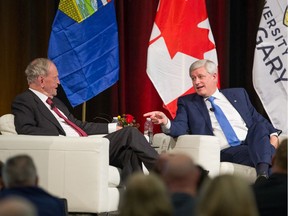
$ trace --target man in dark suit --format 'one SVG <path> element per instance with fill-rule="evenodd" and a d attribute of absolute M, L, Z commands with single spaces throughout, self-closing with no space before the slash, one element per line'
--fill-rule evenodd
<path fill-rule="evenodd" d="M 0 163 L 0 192 L 4 187 L 2 176 L 2 171 L 4 164 L 1 160 Z"/>
<path fill-rule="evenodd" d="M 273 215 L 282 216 L 287 216 L 287 144 L 288 140 L 286 139 L 281 142 L 279 147 L 276 152 L 272 160 L 272 175 L 265 181 L 263 181 L 259 184 L 254 184 L 254 191 L 259 212 L 261 216 L 269 216 Z"/>
<path fill-rule="evenodd" d="M 189 69 L 189 73 L 196 93 L 184 96 L 178 99 L 178 108 L 176 116 L 174 120 L 170 121 L 163 112 L 155 111 L 144 114 L 145 117 L 150 117 L 154 123 L 161 125 L 164 132 L 174 137 L 186 134 L 213 135 L 217 136 L 221 142 L 221 161 L 227 161 L 251 166 L 255 167 L 258 175 L 268 177 L 271 164 L 271 159 L 274 152 L 278 145 L 278 130 L 273 127 L 264 117 L 260 115 L 252 105 L 245 90 L 241 88 L 218 90 L 217 86 L 218 78 L 217 65 L 213 62 L 205 59 L 194 62 Z M 212 104 L 211 99 L 221 109 L 233 130 L 236 141 L 230 142 L 218 120 L 216 113 L 215 106 Z"/>
<path fill-rule="evenodd" d="M 22 197 L 26 199 L 32 203 L 36 208 L 39 216 L 66 216 L 66 211 L 65 206 L 63 201 L 53 196 L 38 186 L 38 178 L 36 168 L 32 158 L 27 155 L 20 155 L 9 158 L 6 162 L 3 169 L 3 179 L 5 187 L 0 193 L 0 200 L 4 200 L 8 197 L 16 197 L 14 196 Z"/>
<path fill-rule="evenodd" d="M 122 181 L 133 172 L 142 170 L 142 161 L 148 170 L 152 169 L 158 156 L 157 152 L 152 148 L 141 133 L 136 128 L 130 127 L 121 128 L 115 124 L 84 122 L 80 121 L 73 116 L 65 105 L 56 97 L 57 93 L 57 88 L 60 83 L 56 66 L 52 61 L 42 58 L 38 58 L 31 62 L 27 67 L 25 71 L 29 85 L 29 89 L 16 97 L 12 104 L 12 112 L 15 117 L 15 126 L 18 134 L 36 135 L 67 136 L 84 136 L 96 134 L 109 134 L 105 136 L 110 142 L 110 164 L 117 167 L 122 168 Z"/>

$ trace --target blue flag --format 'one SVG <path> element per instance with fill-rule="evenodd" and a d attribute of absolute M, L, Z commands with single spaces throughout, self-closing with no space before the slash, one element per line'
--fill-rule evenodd
<path fill-rule="evenodd" d="M 78 105 L 90 99 L 111 86 L 119 79 L 119 53 L 118 32 L 114 4 L 114 0 L 60 0 L 58 10 L 53 23 L 48 52 L 48 57 L 56 64 L 59 74 L 59 79 L 68 99 L 73 107 Z"/>

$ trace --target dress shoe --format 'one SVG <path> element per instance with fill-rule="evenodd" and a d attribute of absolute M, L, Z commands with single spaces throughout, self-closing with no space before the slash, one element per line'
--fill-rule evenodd
<path fill-rule="evenodd" d="M 258 175 L 256 180 L 255 183 L 256 184 L 261 184 L 265 183 L 268 179 L 268 175 L 264 174 L 259 174 L 261 175 Z"/>

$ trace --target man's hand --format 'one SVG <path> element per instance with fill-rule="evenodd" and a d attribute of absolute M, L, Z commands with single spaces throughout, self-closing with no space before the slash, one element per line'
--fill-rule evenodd
<path fill-rule="evenodd" d="M 161 124 L 166 125 L 168 121 L 168 119 L 166 115 L 162 112 L 158 111 L 154 111 L 146 113 L 142 116 L 151 118 L 151 121 L 155 124 Z"/>
<path fill-rule="evenodd" d="M 116 132 L 117 131 L 123 128 L 122 126 L 118 126 L 117 124 L 116 128 Z"/>
<path fill-rule="evenodd" d="M 271 137 L 270 135 L 270 142 L 275 148 L 276 150 L 279 146 L 279 140 L 278 136 L 276 136 L 272 135 Z"/>

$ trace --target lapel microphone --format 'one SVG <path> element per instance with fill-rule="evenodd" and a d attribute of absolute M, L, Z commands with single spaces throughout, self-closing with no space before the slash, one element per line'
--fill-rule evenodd
<path fill-rule="evenodd" d="M 212 108 L 208 109 L 212 112 L 214 112 L 214 109 Z"/>

